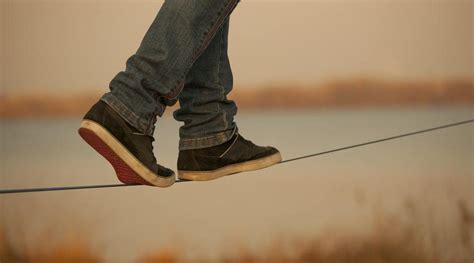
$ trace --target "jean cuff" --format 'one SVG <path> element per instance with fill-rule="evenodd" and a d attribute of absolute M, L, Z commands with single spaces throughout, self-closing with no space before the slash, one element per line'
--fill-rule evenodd
<path fill-rule="evenodd" d="M 110 92 L 103 95 L 103 96 L 99 99 L 103 101 L 114 110 L 128 123 L 146 135 L 153 136 L 154 130 L 154 124 L 156 120 L 156 116 L 154 120 L 146 120 L 141 118 L 115 96 Z"/>
<path fill-rule="evenodd" d="M 238 131 L 237 126 L 234 127 L 236 128 L 229 130 L 203 137 L 195 138 L 184 139 L 180 139 L 179 146 L 179 150 L 186 150 L 206 148 L 222 144 L 230 140 Z"/>

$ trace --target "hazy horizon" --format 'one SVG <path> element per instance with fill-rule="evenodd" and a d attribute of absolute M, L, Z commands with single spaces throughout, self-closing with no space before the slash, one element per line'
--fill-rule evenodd
<path fill-rule="evenodd" d="M 231 17 L 230 42 L 230 54 L 236 87 L 250 87 L 263 84 L 320 82 L 333 79 L 363 76 L 399 79 L 432 79 L 473 78 L 473 1 L 419 1 L 415 2 L 397 1 L 331 1 L 242 1 Z M 124 68 L 125 60 L 134 52 L 161 5 L 162 1 L 79 1 L 73 0 L 61 1 L 3 0 L 1 4 L 1 36 L 0 94 L 6 95 L 45 92 L 60 94 L 102 90 L 106 91 L 109 81 L 116 73 Z"/>

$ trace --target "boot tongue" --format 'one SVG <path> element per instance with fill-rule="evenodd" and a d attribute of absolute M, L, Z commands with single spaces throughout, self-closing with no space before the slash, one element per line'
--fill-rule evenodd
<path fill-rule="evenodd" d="M 126 125 L 132 130 L 132 134 L 137 135 L 137 139 L 141 141 L 142 142 L 141 145 L 146 145 L 146 149 L 144 150 L 150 150 L 153 154 L 153 143 L 155 140 L 155 138 L 154 137 L 143 133 L 138 130 L 138 129 L 126 122 Z M 156 159 L 155 157 L 155 161 L 156 163 Z"/>
<path fill-rule="evenodd" d="M 133 132 L 133 134 L 137 143 L 136 146 L 143 160 L 145 165 L 152 171 L 156 173 L 158 170 L 157 160 L 154 154 L 153 148 L 153 142 L 155 141 L 154 137 L 141 133 L 137 131 L 138 132 Z"/>

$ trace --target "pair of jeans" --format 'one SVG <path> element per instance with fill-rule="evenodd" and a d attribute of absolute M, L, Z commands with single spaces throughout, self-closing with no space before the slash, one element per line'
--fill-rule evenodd
<path fill-rule="evenodd" d="M 130 124 L 146 135 L 153 136 L 157 116 L 162 116 L 167 106 L 171 106 L 179 100 L 180 108 L 174 112 L 175 119 L 185 123 L 180 129 L 179 150 L 206 148 L 221 144 L 229 140 L 237 130 L 234 119 L 237 109 L 235 103 L 227 98 L 228 93 L 232 90 L 233 84 L 232 72 L 227 51 L 228 47 L 229 16 L 240 0 L 166 0 L 144 37 L 136 53 L 127 60 L 125 70 L 118 73 L 110 82 L 110 91 L 102 96 L 101 100 L 105 102 Z"/>

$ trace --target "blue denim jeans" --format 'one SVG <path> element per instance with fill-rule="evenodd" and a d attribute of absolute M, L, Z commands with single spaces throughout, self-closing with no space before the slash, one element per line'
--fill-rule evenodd
<path fill-rule="evenodd" d="M 237 130 L 234 120 L 237 108 L 234 102 L 227 99 L 227 94 L 232 90 L 233 79 L 227 51 L 228 46 L 229 16 L 240 0 L 169 0 L 164 3 L 143 39 L 136 53 L 127 60 L 125 70 L 118 73 L 110 83 L 110 91 L 100 98 L 116 111 L 129 123 L 145 134 L 153 136 L 157 116 L 162 116 L 167 106 L 171 106 L 179 100 L 180 108 L 174 112 L 175 119 L 185 123 L 180 129 L 179 150 L 211 147 L 228 141 Z"/>

